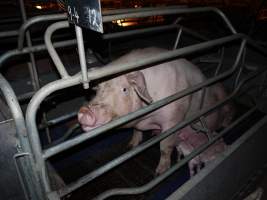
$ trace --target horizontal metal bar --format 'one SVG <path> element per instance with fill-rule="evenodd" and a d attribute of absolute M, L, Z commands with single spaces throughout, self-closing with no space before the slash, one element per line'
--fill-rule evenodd
<path fill-rule="evenodd" d="M 0 38 L 10 37 L 17 36 L 18 35 L 18 31 L 16 30 L 12 31 L 8 31 L 0 32 Z"/>
<path fill-rule="evenodd" d="M 205 40 L 203 41 L 208 40 L 208 38 L 197 33 L 190 29 L 180 25 L 176 24 L 173 24 L 169 25 L 161 25 L 161 26 L 145 28 L 141 29 L 131 30 L 119 32 L 103 34 L 102 37 L 103 39 L 108 40 L 124 37 L 127 37 L 135 35 L 152 33 L 156 33 L 170 30 L 175 29 L 182 28 L 184 32 L 185 32 L 194 37 L 198 39 Z"/>
<path fill-rule="evenodd" d="M 103 16 L 110 15 L 122 14 L 131 13 L 137 13 L 147 11 L 163 10 L 170 9 L 174 9 L 185 8 L 188 6 L 184 5 L 180 5 L 176 6 L 169 6 L 153 7 L 148 7 L 138 8 L 122 9 L 103 10 L 102 13 Z"/>
<path fill-rule="evenodd" d="M 49 54 L 60 75 L 62 78 L 66 78 L 70 76 L 69 75 L 64 66 L 60 58 L 53 45 L 51 39 L 52 41 L 52 34 L 56 31 L 60 29 L 67 28 L 69 27 L 69 23 L 66 21 L 62 22 L 57 22 L 51 25 L 46 29 L 45 36 L 45 44 Z"/>
<path fill-rule="evenodd" d="M 73 113 L 69 113 L 65 115 L 61 116 L 51 120 L 47 121 L 47 124 L 41 124 L 41 126 L 39 126 L 39 129 L 42 129 L 48 126 L 52 126 L 61 122 L 67 120 L 76 116 L 77 116 L 77 112 L 71 112 Z"/>
<path fill-rule="evenodd" d="M 22 50 L 24 41 L 25 33 L 28 28 L 33 25 L 40 22 L 51 21 L 58 20 L 62 20 L 67 18 L 67 14 L 63 13 L 65 14 L 58 14 L 44 15 L 33 17 L 31 18 L 22 25 L 19 30 L 18 41 L 18 50 Z"/>
<path fill-rule="evenodd" d="M 23 101 L 28 99 L 32 97 L 35 93 L 34 91 L 30 91 L 32 92 L 28 92 L 23 94 L 17 95 L 18 101 Z"/>
<path fill-rule="evenodd" d="M 0 60 L 0 67 L 2 66 L 4 62 L 5 62 L 10 58 L 17 55 L 22 55 L 27 54 L 31 52 L 37 52 L 46 50 L 46 46 L 44 45 L 35 45 L 37 46 L 23 48 L 21 51 L 17 50 L 17 49 L 9 51 L 1 55 Z M 76 39 L 72 39 L 74 40 L 60 41 L 62 42 L 56 42 L 53 44 L 55 48 L 65 47 L 67 46 L 71 46 L 77 44 Z"/>
<path fill-rule="evenodd" d="M 119 188 L 113 189 L 106 191 L 95 198 L 92 200 L 101 200 L 117 195 L 133 195 L 140 194 L 146 192 L 154 187 L 161 182 L 180 168 L 188 162 L 193 158 L 198 155 L 204 151 L 231 130 L 236 126 L 239 124 L 250 115 L 257 110 L 257 107 L 253 107 L 239 118 L 238 120 L 234 121 L 231 125 L 224 129 L 224 130 L 209 141 L 203 145 L 196 149 L 191 153 L 179 162 L 177 163 L 165 172 L 148 183 L 142 186 L 133 188 Z"/>
<path fill-rule="evenodd" d="M 153 32 L 160 32 L 174 29 L 178 27 L 178 25 L 174 24 L 170 24 L 172 25 L 166 25 L 154 27 L 152 27 L 141 29 L 132 30 L 119 32 L 103 34 L 102 37 L 103 39 L 108 40 L 122 37 L 126 37 L 139 34 L 144 34 Z"/>
<path fill-rule="evenodd" d="M 167 15 L 180 14 L 191 13 L 210 12 L 214 12 L 220 16 L 223 20 L 232 33 L 237 33 L 235 29 L 232 25 L 230 21 L 228 19 L 224 14 L 223 12 L 216 8 L 212 7 L 198 7 L 196 8 L 184 8 L 170 9 L 154 10 L 150 11 L 146 11 L 139 13 L 133 13 L 121 14 L 115 15 L 103 16 L 103 22 L 109 22 L 120 19 L 135 18 L 147 17 L 151 16 L 162 15 Z"/>
<path fill-rule="evenodd" d="M 173 58 L 179 55 L 183 55 L 188 51 L 184 51 L 187 47 L 176 50 L 170 51 L 166 53 L 162 53 L 157 56 L 153 58 L 149 58 L 133 63 L 129 63 L 129 65 L 125 65 L 121 66 L 119 65 L 106 67 L 98 70 L 92 71 L 88 75 L 90 80 L 98 79 L 99 78 L 124 71 L 127 69 L 135 69 L 140 66 L 144 66 L 150 63 L 155 63 L 159 61 L 166 60 Z M 90 138 L 99 134 L 104 131 L 106 131 L 117 126 L 121 125 L 127 121 L 125 117 L 124 120 L 120 119 L 121 122 L 118 124 L 119 120 L 115 120 L 111 123 L 115 125 L 110 126 L 110 123 L 94 130 L 90 131 L 90 134 L 84 134 L 66 142 L 45 151 L 44 152 L 44 157 L 45 159 L 80 143 Z M 201 49 L 198 43 L 197 45 L 192 45 L 193 48 L 189 48 L 190 51 L 196 51 Z M 193 92 L 201 88 L 203 84 L 199 84 L 198 87 L 191 87 L 196 89 L 190 90 L 191 88 L 183 91 L 189 92 L 187 91 Z M 204 86 L 211 84 L 210 80 L 217 80 L 218 78 L 216 77 L 205 82 Z M 155 105 L 154 103 L 149 106 L 143 109 L 151 108 L 154 110 L 160 107 L 153 108 Z M 53 83 L 50 89 L 48 89 L 49 83 L 46 90 L 56 89 Z M 182 92 L 181 95 L 178 95 L 179 98 L 188 94 L 190 94 Z M 220 78 L 231 73 L 225 73 L 217 77 L 221 77 Z M 76 84 L 74 79 L 72 84 Z M 239 39 L 239 37 L 235 37 L 235 39 Z M 234 36 L 230 36 L 231 39 Z M 38 99 L 39 102 L 42 99 Z M 203 42 L 206 44 L 208 42 Z M 140 117 L 141 115 L 136 116 Z M 232 73 L 232 69 L 230 72 Z M 175 97 L 173 101 L 177 99 L 175 99 Z M 203 46 L 207 47 L 206 45 Z"/>

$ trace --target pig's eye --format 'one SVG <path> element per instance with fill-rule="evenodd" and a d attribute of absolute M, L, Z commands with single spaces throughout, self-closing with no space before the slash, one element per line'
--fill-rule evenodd
<path fill-rule="evenodd" d="M 128 89 L 126 88 L 122 88 L 123 93 L 128 94 Z"/>

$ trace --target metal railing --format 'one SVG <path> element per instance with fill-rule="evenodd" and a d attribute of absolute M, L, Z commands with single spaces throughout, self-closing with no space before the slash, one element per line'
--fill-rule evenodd
<path fill-rule="evenodd" d="M 247 81 L 262 73 L 257 72 L 237 85 L 233 93 L 226 99 L 213 106 L 193 115 L 172 128 L 135 148 L 101 167 L 97 169 L 58 191 L 52 191 L 45 164 L 46 159 L 92 138 L 106 131 L 126 123 L 144 115 L 185 96 L 230 77 L 238 68 L 246 43 L 248 43 L 262 53 L 266 55 L 265 50 L 258 46 L 245 36 L 237 33 L 225 15 L 219 10 L 215 8 L 165 8 L 163 9 L 152 9 L 135 12 L 123 11 L 110 14 L 106 13 L 103 17 L 103 21 L 106 22 L 124 18 L 176 14 L 206 12 L 214 12 L 221 17 L 231 32 L 231 35 L 209 41 L 207 41 L 160 54 L 152 58 L 148 58 L 134 63 L 128 63 L 124 65 L 111 66 L 87 72 L 83 72 L 83 77 L 80 73 L 73 76 L 63 76 L 63 78 L 52 82 L 44 86 L 34 94 L 28 106 L 26 113 L 26 125 L 31 149 L 26 148 L 26 152 L 32 152 L 33 160 L 30 164 L 34 171 L 34 177 L 41 182 L 44 190 L 47 195 L 56 199 L 66 195 L 137 154 L 167 137 L 176 131 L 186 126 L 196 119 L 213 111 L 226 103 L 237 94 L 241 86 Z M 222 74 L 216 74 L 216 76 L 200 84 L 184 90 L 173 95 L 165 98 L 128 115 L 117 119 L 107 124 L 93 130 L 87 134 L 83 134 L 45 150 L 42 150 L 36 122 L 36 117 L 37 111 L 44 99 L 54 92 L 62 89 L 119 73 L 126 72 L 160 63 L 196 52 L 224 45 L 235 41 L 240 41 L 241 43 L 235 62 L 231 68 Z M 68 46 L 76 44 L 76 40 L 72 40 L 54 43 L 53 45 L 40 45 L 23 48 L 24 38 L 25 32 L 30 25 L 43 21 L 50 20 L 61 20 L 66 18 L 66 15 L 54 15 L 45 19 L 44 16 L 32 18 L 23 25 L 19 31 L 18 50 L 9 51 L 0 57 L 0 66 L 13 56 L 54 49 L 54 47 L 59 47 Z M 123 189 L 108 191 L 99 196 L 98 199 L 103 199 L 113 195 L 122 194 L 135 194 L 146 191 L 154 186 L 164 179 L 189 160 L 209 146 L 234 126 L 235 123 L 211 140 L 206 144 L 195 151 L 183 160 L 165 173 L 155 179 L 150 183 L 141 188 L 127 190 Z M 182 26 L 176 25 L 169 25 L 158 28 L 150 28 L 142 30 L 135 30 L 118 33 L 104 34 L 103 39 L 110 39 L 125 36 L 129 36 L 148 32 L 168 30 Z M 188 29 L 183 26 L 184 31 L 201 39 L 205 40 L 207 39 Z M 51 26 L 63 28 L 69 26 L 64 22 L 59 22 Z M 55 61 L 57 68 L 66 72 L 64 65 L 60 65 Z M 17 129 L 25 127 L 25 124 L 17 123 Z M 46 40 L 51 40 L 51 31 Z M 84 80 L 84 74 L 87 75 L 88 80 Z M 43 191 L 38 191 L 37 187 L 38 194 L 42 194 Z M 55 124 L 62 119 L 56 120 Z M 14 118 L 19 115 L 15 113 Z M 14 107 L 15 110 L 21 109 Z M 249 111 L 248 115 L 253 111 Z M 44 197 L 36 197 L 41 199 Z"/>

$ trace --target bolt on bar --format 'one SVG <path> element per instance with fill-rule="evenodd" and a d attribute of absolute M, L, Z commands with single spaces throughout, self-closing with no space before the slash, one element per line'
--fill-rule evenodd
<path fill-rule="evenodd" d="M 75 138 L 65 142 L 59 145 L 46 150 L 44 154 L 42 152 L 40 141 L 36 124 L 36 116 L 37 110 L 39 106 L 43 99 L 53 92 L 57 90 L 76 85 L 82 82 L 80 74 L 75 76 L 65 79 L 58 80 L 48 84 L 38 91 L 34 96 L 28 106 L 26 114 L 26 118 L 27 126 L 29 133 L 29 137 L 31 138 L 32 148 L 36 156 L 37 167 L 41 170 L 41 177 L 44 183 L 46 192 L 50 192 L 51 190 L 49 182 L 47 175 L 45 164 L 45 159 L 60 152 L 80 143 L 86 140 L 91 136 L 93 131 L 88 134 L 84 134 Z M 163 53 L 154 58 L 145 59 L 136 63 L 131 63 L 125 66 L 113 66 L 107 67 L 97 70 L 88 73 L 89 80 L 93 80 L 102 77 L 132 69 L 150 64 L 154 64 L 160 61 L 165 61 L 172 58 L 183 55 L 187 53 L 191 53 L 198 50 L 210 48 L 221 44 L 239 39 L 241 39 L 241 35 L 238 34 L 234 35 L 207 42 L 204 42 L 200 44 L 194 45 L 169 52 Z M 106 126 L 102 127 L 101 132 L 104 131 L 103 128 L 107 129 L 108 125 L 112 128 L 116 126 L 115 121 Z M 118 124 L 126 123 L 125 119 L 119 119 L 122 121 Z"/>
<path fill-rule="evenodd" d="M 53 24 L 48 27 L 45 33 L 45 44 L 49 54 L 53 61 L 59 73 L 62 78 L 66 78 L 70 76 L 69 75 L 64 66 L 61 60 L 54 47 L 53 46 L 51 39 L 52 35 L 56 30 L 64 28 L 68 28 L 69 27 L 69 23 L 64 21 L 65 22 L 57 22 Z"/>
<path fill-rule="evenodd" d="M 160 141 L 174 132 L 180 129 L 197 119 L 203 115 L 208 113 L 205 112 L 210 112 L 219 106 L 217 106 L 208 111 L 206 110 L 202 112 L 197 113 L 188 119 L 180 123 L 173 128 L 166 131 L 166 133 L 161 134 L 146 142 L 138 146 L 134 149 L 126 153 L 110 162 L 88 174 L 66 187 L 60 190 L 59 191 L 60 196 L 64 196 L 69 193 L 101 175 L 111 169 L 148 148 Z M 205 87 L 219 81 L 228 76 L 232 74 L 237 69 L 240 58 L 245 45 L 245 40 L 242 43 L 235 62 L 231 70 L 229 70 L 217 77 L 212 78 L 202 83 L 189 88 L 175 94 L 169 97 L 165 98 L 135 112 L 126 116 L 113 121 L 112 122 L 97 129 L 90 131 L 90 138 L 94 137 L 97 134 L 93 134 L 98 131 L 98 135 L 99 134 L 105 131 L 104 128 L 113 122 L 114 123 L 123 119 L 127 122 L 148 113 L 160 108 L 161 107 L 172 102 L 189 94 L 197 91 L 204 87 Z M 227 99 L 229 100 L 233 97 L 235 93 Z M 134 118 L 130 116 L 136 116 Z M 139 114 L 142 113 L 142 115 Z"/>

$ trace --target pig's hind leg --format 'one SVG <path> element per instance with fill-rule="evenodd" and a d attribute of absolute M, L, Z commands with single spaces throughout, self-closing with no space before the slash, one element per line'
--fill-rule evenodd
<path fill-rule="evenodd" d="M 177 138 L 176 134 L 173 134 L 168 137 L 160 142 L 160 160 L 156 169 L 156 175 L 159 175 L 163 173 L 168 169 L 170 168 L 171 162 L 171 154 L 176 145 L 176 142 Z"/>

